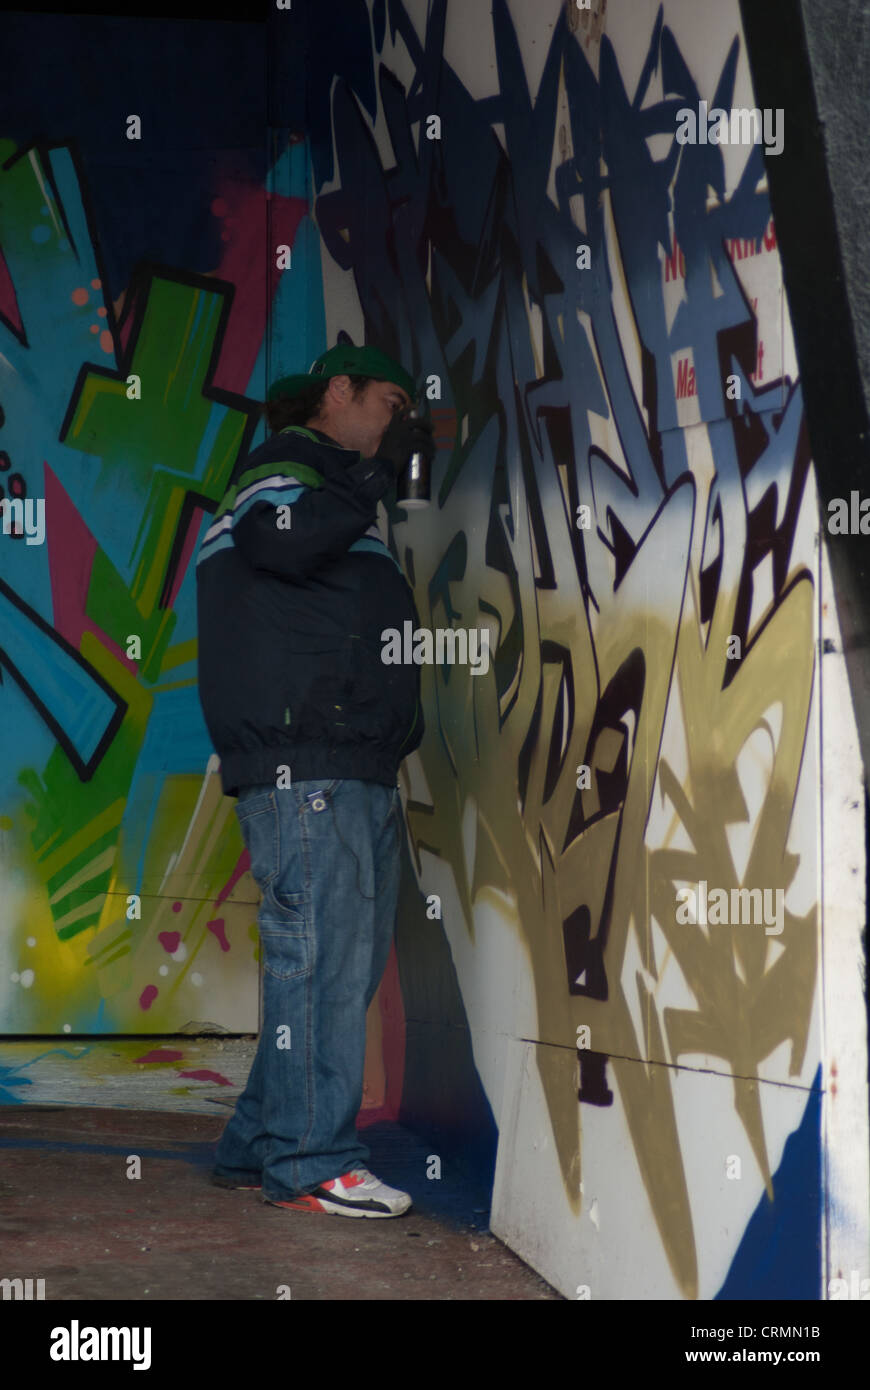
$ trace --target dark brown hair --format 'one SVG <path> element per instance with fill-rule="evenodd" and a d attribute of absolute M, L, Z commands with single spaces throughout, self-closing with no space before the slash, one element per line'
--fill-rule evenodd
<path fill-rule="evenodd" d="M 273 432 L 278 432 L 291 425 L 305 425 L 318 414 L 329 384 L 329 378 L 321 379 L 314 377 L 310 386 L 306 385 L 302 392 L 292 397 L 281 395 L 266 403 L 262 410 L 269 428 Z M 355 374 L 349 375 L 354 397 L 358 397 L 370 381 L 376 378 Z"/>

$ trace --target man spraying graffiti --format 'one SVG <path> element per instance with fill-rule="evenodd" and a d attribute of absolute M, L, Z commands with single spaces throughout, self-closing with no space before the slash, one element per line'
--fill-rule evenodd
<path fill-rule="evenodd" d="M 270 388 L 265 413 L 274 437 L 249 455 L 204 538 L 197 561 L 200 698 L 209 734 L 220 757 L 223 792 L 237 798 L 236 811 L 262 900 L 258 920 L 263 962 L 262 1033 L 247 1085 L 219 1142 L 212 1182 L 227 1188 L 261 1188 L 264 1200 L 283 1207 L 358 1217 L 398 1217 L 411 1206 L 410 1196 L 379 1181 L 364 1165 L 371 1155 L 354 1126 L 362 1101 L 367 1011 L 388 962 L 397 905 L 402 814 L 397 778 L 400 760 L 419 746 L 424 731 L 418 665 L 385 665 L 381 659 L 381 631 L 418 618 L 411 590 L 376 526 L 377 504 L 414 452 L 434 457 L 431 424 L 405 416 L 415 394 L 413 378 L 376 348 L 339 345 L 319 357 L 308 373 L 283 377 Z"/>

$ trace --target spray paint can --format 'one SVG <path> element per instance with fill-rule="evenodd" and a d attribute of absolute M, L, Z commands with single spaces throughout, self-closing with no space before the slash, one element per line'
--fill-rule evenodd
<path fill-rule="evenodd" d="M 397 478 L 396 498 L 397 504 L 412 509 L 421 508 L 430 505 L 430 462 L 425 454 L 415 451 L 410 457 L 404 469 Z M 415 405 L 406 412 L 406 419 L 422 419 L 423 412 Z"/>

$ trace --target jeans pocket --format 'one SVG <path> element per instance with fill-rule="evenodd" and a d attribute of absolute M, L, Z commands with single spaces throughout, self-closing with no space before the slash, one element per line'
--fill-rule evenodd
<path fill-rule="evenodd" d="M 259 927 L 263 953 L 263 968 L 265 973 L 278 981 L 287 981 L 309 975 L 313 967 L 313 952 L 311 936 L 304 911 L 304 895 L 300 893 L 282 894 L 270 883 L 265 891 Z"/>
<path fill-rule="evenodd" d="M 251 786 L 240 789 L 236 804 L 236 816 L 242 824 L 253 816 L 274 808 L 274 787 L 268 786 Z"/>

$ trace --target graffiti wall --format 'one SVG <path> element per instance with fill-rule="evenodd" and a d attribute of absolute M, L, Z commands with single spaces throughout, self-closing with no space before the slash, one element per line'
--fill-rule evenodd
<path fill-rule="evenodd" d="M 231 61 L 241 86 L 234 111 L 222 108 L 214 77 L 228 68 L 230 35 L 209 39 L 198 26 L 5 15 L 3 51 L 18 84 L 0 144 L 0 497 L 24 503 L 0 533 L 0 855 L 0 1032 L 66 1034 L 195 1031 L 203 1025 L 256 1031 L 258 1008 L 256 894 L 230 800 L 221 797 L 197 696 L 195 589 L 192 558 L 241 451 L 256 438 L 256 398 L 263 399 L 267 318 L 267 172 L 262 129 L 244 117 L 244 86 L 262 82 L 261 40 L 255 28 L 237 30 Z M 271 197 L 268 221 L 292 242 L 306 213 L 304 189 Z M 35 81 L 47 52 L 60 44 L 71 57 L 67 68 Z M 185 51 L 199 53 L 199 64 L 185 74 Z M 76 96 L 87 79 L 90 101 Z"/>
<path fill-rule="evenodd" d="M 823 1267 L 818 615 L 822 576 L 812 464 L 760 142 L 709 139 L 703 113 L 754 107 L 737 6 L 693 0 L 346 2 L 307 16 L 301 48 L 296 14 L 270 20 L 276 70 L 296 73 L 274 91 L 277 124 L 266 139 L 247 94 L 262 84 L 262 33 L 242 24 L 185 47 L 184 24 L 54 32 L 86 64 L 88 43 L 137 56 L 123 88 L 110 61 L 72 130 L 62 91 L 22 99 L 0 146 L 0 497 L 23 503 L 0 538 L 0 1031 L 14 1035 L 257 1031 L 257 896 L 230 800 L 223 797 L 197 698 L 194 554 L 242 456 L 265 437 L 256 412 L 269 379 L 299 368 L 342 335 L 397 355 L 426 385 L 439 443 L 430 508 L 381 515 L 426 627 L 488 630 L 489 668 L 423 666 L 426 739 L 401 770 L 408 831 L 404 909 L 420 918 L 415 937 L 404 922 L 373 1014 L 366 1077 L 389 1113 L 422 1121 L 433 1113 L 436 1070 L 457 1082 L 437 1099 L 457 1133 L 498 1135 L 491 1227 L 570 1298 L 819 1298 Z M 3 18 L 11 74 L 44 39 L 42 16 Z M 169 121 L 148 78 L 160 63 L 177 65 Z M 445 1070 L 433 1037 L 468 1038 Z"/>
<path fill-rule="evenodd" d="M 426 382 L 441 440 L 430 511 L 395 515 L 392 532 L 425 625 L 489 628 L 492 664 L 485 678 L 464 666 L 424 667 L 428 738 L 406 766 L 408 824 L 421 891 L 435 896 L 468 1014 L 475 1059 L 500 1132 L 492 1227 L 572 1298 L 819 1298 L 821 1283 L 818 708 L 815 659 L 819 512 L 760 143 L 677 141 L 678 111 L 754 107 L 737 6 L 680 3 L 495 4 L 373 6 L 371 51 L 335 81 L 331 110 L 311 104 L 315 220 L 323 238 L 328 336 L 368 337 L 400 355 Z"/>
<path fill-rule="evenodd" d="M 326 346 L 319 236 L 309 214 L 309 144 L 264 125 L 264 26 L 7 14 L 0 22 L 10 97 L 0 139 L 0 867 L 0 1034 L 72 1036 L 143 1034 L 256 1033 L 259 1026 L 258 894 L 230 798 L 225 798 L 198 698 L 195 563 L 198 547 L 244 453 L 267 438 L 260 414 L 270 361 L 286 352 L 292 367 L 304 366 Z M 404 1072 L 404 1019 L 395 950 L 370 1011 L 363 1123 L 397 1116 Z M 135 1104 L 142 1063 L 173 1061 L 183 1079 L 186 1053 L 131 1045 L 111 1054 Z M 7 1080 L 6 1104 L 27 1101 L 25 1070 L 46 1055 L 45 1043 L 35 1042 L 32 1057 Z M 83 1051 L 48 1050 L 74 1067 Z M 284 247 L 287 273 L 279 271 L 271 246 Z M 49 61 L 59 47 L 70 59 L 61 69 Z"/>

